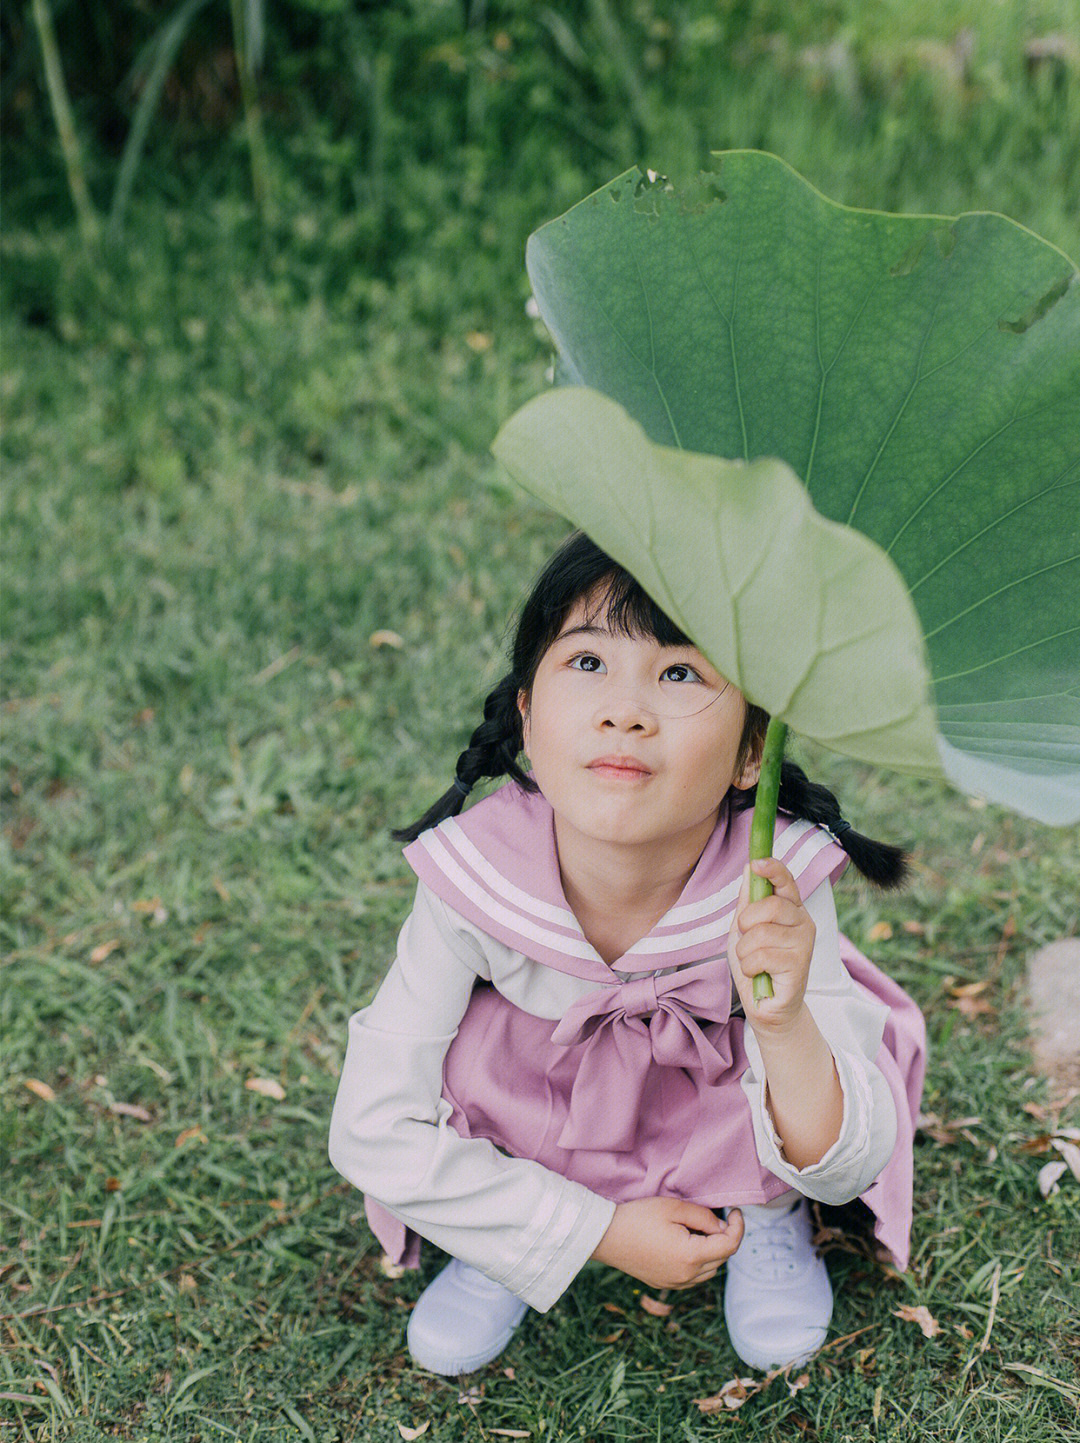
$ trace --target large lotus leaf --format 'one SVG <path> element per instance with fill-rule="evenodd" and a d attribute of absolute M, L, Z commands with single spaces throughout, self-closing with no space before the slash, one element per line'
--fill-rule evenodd
<path fill-rule="evenodd" d="M 596 388 L 620 402 L 656 442 L 725 457 L 779 456 L 802 478 L 819 513 L 863 531 L 889 555 L 908 585 L 927 645 L 945 771 L 959 784 L 1048 821 L 1080 819 L 1080 287 L 1074 265 L 1059 250 L 1001 216 L 913 217 L 859 211 L 830 203 L 774 156 L 735 151 L 720 158 L 717 173 L 681 190 L 630 171 L 533 234 L 527 265 L 540 310 L 559 347 L 561 378 Z"/>
<path fill-rule="evenodd" d="M 497 457 L 526 489 L 573 520 L 610 554 L 616 554 L 670 617 L 695 640 L 719 671 L 753 700 L 806 736 L 857 757 L 923 773 L 938 770 L 933 712 L 927 704 L 928 679 L 919 624 L 902 578 L 880 548 L 856 530 L 820 517 L 790 467 L 778 460 L 733 461 L 654 444 L 616 402 L 588 388 L 561 388 L 534 399 L 507 422 L 492 445 Z"/>

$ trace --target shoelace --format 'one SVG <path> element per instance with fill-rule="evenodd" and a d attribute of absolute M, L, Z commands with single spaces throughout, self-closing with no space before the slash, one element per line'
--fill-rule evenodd
<path fill-rule="evenodd" d="M 748 1261 L 782 1266 L 785 1271 L 793 1273 L 799 1270 L 796 1254 L 804 1243 L 799 1211 L 783 1214 L 774 1219 L 758 1222 L 747 1236 L 744 1243 Z"/>

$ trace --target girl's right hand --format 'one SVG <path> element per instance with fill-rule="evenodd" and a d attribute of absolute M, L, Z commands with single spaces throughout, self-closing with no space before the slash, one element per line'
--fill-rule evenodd
<path fill-rule="evenodd" d="M 651 1198 L 617 1204 L 613 1220 L 591 1257 L 619 1269 L 654 1288 L 685 1289 L 714 1277 L 723 1261 L 737 1250 L 744 1233 L 741 1212 L 733 1209 L 725 1222 L 704 1206 L 672 1198 Z"/>

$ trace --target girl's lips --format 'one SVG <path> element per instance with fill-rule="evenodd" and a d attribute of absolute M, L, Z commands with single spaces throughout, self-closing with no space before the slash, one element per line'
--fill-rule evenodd
<path fill-rule="evenodd" d="M 600 758 L 589 764 L 588 769 L 602 775 L 617 779 L 641 779 L 652 775 L 651 770 L 642 763 L 630 757 L 608 756 Z"/>

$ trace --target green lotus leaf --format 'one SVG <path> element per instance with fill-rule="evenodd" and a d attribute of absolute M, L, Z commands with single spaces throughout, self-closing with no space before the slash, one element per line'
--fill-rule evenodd
<path fill-rule="evenodd" d="M 684 188 L 631 170 L 531 236 L 526 259 L 539 309 L 559 348 L 559 379 L 594 388 L 619 402 L 654 442 L 723 458 L 779 457 L 801 478 L 819 514 L 869 536 L 894 563 L 916 608 L 929 662 L 941 762 L 955 783 L 1034 816 L 1058 823 L 1080 819 L 1080 289 L 1075 266 L 1061 252 L 1022 227 L 997 215 L 901 216 L 854 210 L 826 200 L 777 158 L 751 151 L 719 156 L 717 171 Z M 712 581 L 692 537 L 681 565 L 706 588 Z M 605 498 L 604 513 L 637 505 L 629 477 Z M 675 573 L 665 578 L 670 592 L 685 592 Z"/>
<path fill-rule="evenodd" d="M 609 553 L 617 555 L 673 620 L 696 641 L 709 660 L 749 698 L 805 735 L 856 757 L 922 773 L 938 771 L 933 712 L 926 700 L 929 680 L 919 624 L 904 582 L 888 557 L 862 533 L 819 516 L 792 470 L 778 459 L 728 460 L 655 444 L 619 404 L 588 388 L 561 388 L 534 399 L 505 424 L 492 446 L 496 456 L 528 491 L 575 522 Z"/>

